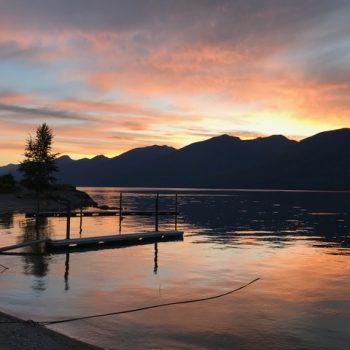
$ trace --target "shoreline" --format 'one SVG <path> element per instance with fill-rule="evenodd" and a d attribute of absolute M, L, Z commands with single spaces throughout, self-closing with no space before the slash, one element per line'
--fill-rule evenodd
<path fill-rule="evenodd" d="M 103 350 L 103 348 L 95 346 L 67 336 L 40 325 L 32 323 L 21 322 L 21 319 L 0 311 L 0 346 L 2 350 L 20 350 L 24 349 L 29 350 L 60 350 L 64 349 L 75 350 Z M 1 323 L 3 322 L 20 322 L 18 323 Z"/>
<path fill-rule="evenodd" d="M 103 348 L 89 344 L 79 340 L 75 339 L 46 327 L 34 323 L 26 322 L 22 319 L 2 311 L 0 307 L 0 350 L 20 350 L 24 349 L 29 350 L 59 350 L 63 349 L 76 350 L 103 350 Z M 13 213 L 23 213 L 33 211 L 36 209 L 37 204 L 34 198 L 18 193 L 0 193 L 0 214 L 5 215 Z M 60 194 L 72 201 L 72 209 L 84 201 L 85 206 L 94 204 L 91 198 L 84 192 L 69 188 Z M 54 198 L 43 201 L 42 205 L 42 209 L 47 210 L 62 210 L 62 204 Z M 13 323 L 2 323 L 4 322 L 15 322 Z"/>
<path fill-rule="evenodd" d="M 40 199 L 40 211 L 66 211 L 67 209 L 66 201 L 69 200 L 71 203 L 71 208 L 89 207 L 93 207 L 97 205 L 97 203 L 93 201 L 89 195 L 83 191 L 80 191 L 73 187 L 62 188 L 60 191 L 52 191 L 50 196 Z M 21 213 L 30 212 L 36 212 L 37 208 L 37 200 L 33 197 L 24 192 L 2 193 L 0 191 L 0 213 L 12 213 L 17 212 Z"/>

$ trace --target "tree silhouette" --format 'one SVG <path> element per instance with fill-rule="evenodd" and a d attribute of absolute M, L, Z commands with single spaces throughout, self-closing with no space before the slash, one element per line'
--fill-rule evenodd
<path fill-rule="evenodd" d="M 5 192 L 11 192 L 15 189 L 16 183 L 14 178 L 12 174 L 6 174 L 1 176 L 0 177 L 0 193 Z"/>
<path fill-rule="evenodd" d="M 19 170 L 23 173 L 23 178 L 22 182 L 25 187 L 35 192 L 37 197 L 39 197 L 41 193 L 50 189 L 56 180 L 52 174 L 58 170 L 58 168 L 55 161 L 57 157 L 58 153 L 52 153 L 52 149 L 53 133 L 51 128 L 45 123 L 37 128 L 36 133 L 36 137 L 34 138 L 30 135 L 27 141 L 25 149 L 25 159 L 20 163 Z"/>

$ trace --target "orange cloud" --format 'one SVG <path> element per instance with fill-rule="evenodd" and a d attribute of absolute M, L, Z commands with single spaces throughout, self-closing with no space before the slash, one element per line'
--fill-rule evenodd
<path fill-rule="evenodd" d="M 58 146 L 63 153 L 86 154 L 96 150 L 101 153 L 117 154 L 120 150 L 158 142 L 179 146 L 213 135 L 227 132 L 247 138 L 257 135 L 284 134 L 299 138 L 327 129 L 349 126 L 350 110 L 349 100 L 350 80 L 347 71 L 348 48 L 345 43 L 347 20 L 343 15 L 348 8 L 329 4 L 320 10 L 320 17 L 313 12 L 305 16 L 306 8 L 313 11 L 314 5 L 307 4 L 301 8 L 288 1 L 274 6 L 257 1 L 252 4 L 190 2 L 185 6 L 176 3 L 171 14 L 167 9 L 154 3 L 151 7 L 142 7 L 148 17 L 127 4 L 119 5 L 117 11 L 101 11 L 100 7 L 84 9 L 90 22 L 84 21 L 71 10 L 71 2 L 63 0 L 56 6 L 46 5 L 34 10 L 27 4 L 20 14 L 10 3 L 3 7 L 0 16 L 0 62 L 0 73 L 4 73 L 0 85 L 0 121 L 5 124 L 0 136 L 10 133 L 17 142 L 40 122 L 48 121 L 54 128 L 57 135 Z M 17 87 L 20 92 L 10 92 Z M 109 7 L 117 6 L 111 1 Z"/>

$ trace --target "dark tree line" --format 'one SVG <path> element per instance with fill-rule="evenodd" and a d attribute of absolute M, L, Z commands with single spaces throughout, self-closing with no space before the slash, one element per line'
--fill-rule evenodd
<path fill-rule="evenodd" d="M 16 183 L 14 178 L 12 174 L 6 174 L 1 176 L 0 177 L 0 191 L 1 193 L 12 192 L 16 187 Z"/>

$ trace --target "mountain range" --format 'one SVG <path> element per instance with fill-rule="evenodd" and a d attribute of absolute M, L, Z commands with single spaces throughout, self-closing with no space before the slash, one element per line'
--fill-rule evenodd
<path fill-rule="evenodd" d="M 350 190 L 350 129 L 345 128 L 336 130 L 323 132 L 299 141 L 291 140 L 281 135 L 276 135 L 248 140 L 242 140 L 237 137 L 226 135 L 217 136 L 204 141 L 194 143 L 179 149 L 157 145 L 133 149 L 116 157 L 110 158 L 100 155 L 90 159 L 73 160 L 68 156 L 62 156 L 57 159 L 57 163 L 60 169 L 56 176 L 60 183 L 68 183 L 80 186 L 126 186 L 151 187 L 230 188 L 289 189 L 330 190 Z M 7 173 L 13 173 L 19 179 L 17 165 L 11 164 L 0 168 L 0 175 Z"/>

